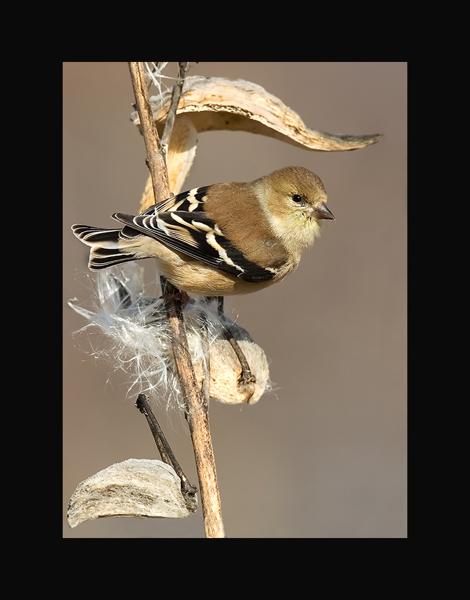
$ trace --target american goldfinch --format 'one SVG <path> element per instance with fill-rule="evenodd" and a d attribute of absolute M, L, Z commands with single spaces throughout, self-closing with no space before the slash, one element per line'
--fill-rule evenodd
<path fill-rule="evenodd" d="M 72 225 L 73 234 L 90 247 L 89 269 L 98 270 L 127 261 L 156 257 L 161 274 L 180 290 L 207 296 L 222 296 L 256 291 L 281 280 L 299 265 L 302 251 L 319 236 L 321 219 L 334 219 L 333 213 L 326 207 L 327 196 L 323 183 L 317 175 L 303 167 L 286 167 L 248 183 L 231 182 L 196 188 L 165 199 L 136 216 L 116 212 L 112 217 L 124 225 L 121 229 L 105 229 L 81 225 Z"/>

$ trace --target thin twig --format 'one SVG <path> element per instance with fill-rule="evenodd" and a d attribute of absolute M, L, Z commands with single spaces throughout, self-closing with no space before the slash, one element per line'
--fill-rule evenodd
<path fill-rule="evenodd" d="M 222 324 L 224 337 L 230 344 L 236 355 L 241 367 L 241 371 L 238 383 L 239 387 L 243 389 L 246 398 L 246 402 L 249 404 L 255 390 L 254 384 L 256 383 L 256 378 L 252 372 L 246 357 L 242 349 L 235 338 L 231 327 L 223 322 L 224 310 L 224 296 L 217 297 L 218 313 Z"/>
<path fill-rule="evenodd" d="M 163 462 L 172 466 L 174 470 L 180 479 L 181 483 L 181 490 L 187 506 L 190 511 L 195 511 L 197 507 L 197 502 L 195 498 L 197 488 L 192 485 L 184 473 L 171 448 L 156 417 L 151 408 L 145 394 L 139 394 L 136 401 L 136 406 L 139 410 L 146 418 L 150 429 L 155 441 Z"/>
<path fill-rule="evenodd" d="M 153 76 L 155 74 L 153 73 L 161 74 L 160 72 L 162 65 L 168 64 L 162 61 L 160 62 L 155 62 L 149 64 L 153 65 L 153 68 L 149 67 L 152 73 Z M 158 80 L 154 81 L 151 75 L 147 71 L 146 76 L 148 90 L 150 90 L 152 83 L 158 82 Z M 156 90 L 160 93 L 162 91 L 160 90 Z"/>
<path fill-rule="evenodd" d="M 189 67 L 189 62 L 178 62 L 179 67 L 178 78 L 173 88 L 171 100 L 169 109 L 161 139 L 161 146 L 166 159 L 167 154 L 173 128 L 176 116 L 176 114 L 184 83 L 185 78 Z"/>
<path fill-rule="evenodd" d="M 162 461 L 169 465 L 173 466 L 173 464 L 165 444 L 162 439 L 163 432 L 155 416 L 151 410 L 146 397 L 145 394 L 139 394 L 136 401 L 135 405 L 139 410 L 145 416 L 161 457 Z"/>
<path fill-rule="evenodd" d="M 214 456 L 207 412 L 204 408 L 204 403 L 201 392 L 198 388 L 192 364 L 185 330 L 181 304 L 181 293 L 167 281 L 163 290 L 172 339 L 172 351 L 181 389 L 185 403 L 188 422 L 190 430 L 198 475 L 204 518 L 206 536 L 211 538 L 224 537 L 224 530 L 221 511 L 220 493 L 218 488 Z M 150 106 L 148 100 L 148 92 L 145 82 L 142 63 L 130 62 L 130 69 L 136 102 L 148 157 L 147 164 L 150 171 L 156 200 L 160 198 L 164 199 L 170 196 L 166 166 L 161 151 L 157 128 L 153 122 Z"/>

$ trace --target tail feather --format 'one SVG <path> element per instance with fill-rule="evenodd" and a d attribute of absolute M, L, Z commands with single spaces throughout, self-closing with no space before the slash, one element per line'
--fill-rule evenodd
<path fill-rule="evenodd" d="M 129 243 L 120 238 L 121 229 L 104 229 L 83 225 L 73 225 L 72 230 L 75 236 L 90 247 L 90 253 L 88 266 L 91 271 L 102 269 L 125 262 L 140 258 L 128 247 Z"/>

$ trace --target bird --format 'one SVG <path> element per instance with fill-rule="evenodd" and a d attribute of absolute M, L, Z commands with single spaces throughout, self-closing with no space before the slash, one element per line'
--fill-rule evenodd
<path fill-rule="evenodd" d="M 335 219 L 327 204 L 327 192 L 319 176 L 304 167 L 293 166 L 283 168 L 249 182 L 229 182 L 194 188 L 162 200 L 136 216 L 118 212 L 111 216 L 122 225 L 117 230 L 76 224 L 71 227 L 74 235 L 90 248 L 88 268 L 94 272 L 128 261 L 155 257 L 161 274 L 178 289 L 188 293 L 220 297 L 257 291 L 280 281 L 299 266 L 303 251 L 318 238 L 322 221 Z"/>

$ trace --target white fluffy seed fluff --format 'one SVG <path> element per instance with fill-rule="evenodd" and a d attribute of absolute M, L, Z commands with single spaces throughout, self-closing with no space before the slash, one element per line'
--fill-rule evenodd
<path fill-rule="evenodd" d="M 160 403 L 164 399 L 168 407 L 175 406 L 183 408 L 183 401 L 172 358 L 170 333 L 168 327 L 165 308 L 161 299 L 144 296 L 143 268 L 137 262 L 130 262 L 98 272 L 94 280 L 94 309 L 90 310 L 78 305 L 76 299 L 68 301 L 69 306 L 90 322 L 75 333 L 84 331 L 91 327 L 98 328 L 104 335 L 102 348 L 91 348 L 90 355 L 109 361 L 115 370 L 121 370 L 129 375 L 130 383 L 128 391 L 133 397 L 140 393 L 145 393 Z M 216 303 L 192 298 L 184 308 L 185 323 L 190 351 L 193 362 L 205 360 L 204 344 L 206 339 L 209 346 L 222 335 L 224 318 L 218 315 Z"/>

